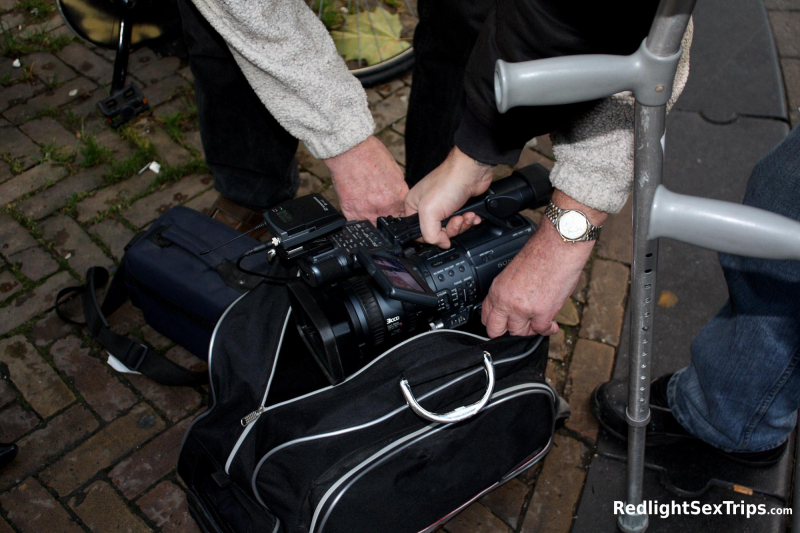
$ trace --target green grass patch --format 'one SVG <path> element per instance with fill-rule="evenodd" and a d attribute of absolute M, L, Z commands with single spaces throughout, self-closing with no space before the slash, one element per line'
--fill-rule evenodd
<path fill-rule="evenodd" d="M 113 160 L 113 155 L 111 150 L 98 144 L 94 136 L 82 132 L 81 137 L 83 145 L 79 150 L 83 158 L 80 164 L 81 167 L 86 168 L 93 167 L 103 163 L 109 162 Z"/>
<path fill-rule="evenodd" d="M 75 151 L 63 146 L 61 147 L 55 145 L 53 142 L 40 148 L 42 154 L 41 163 L 50 162 L 62 166 L 70 167 L 74 161 L 76 155 Z"/>
<path fill-rule="evenodd" d="M 9 153 L 4 152 L 0 152 L 0 159 L 8 164 L 13 174 L 17 175 L 21 174 L 24 170 L 24 168 L 20 160 L 12 157 Z"/>
<path fill-rule="evenodd" d="M 49 18 L 52 13 L 54 13 L 56 8 L 54 4 L 45 0 L 17 0 L 16 11 L 24 15 L 32 22 L 40 22 Z"/>
<path fill-rule="evenodd" d="M 111 168 L 104 178 L 108 184 L 113 184 L 128 178 L 135 174 L 150 162 L 156 159 L 157 155 L 155 148 L 148 141 L 141 145 L 137 144 L 137 148 L 131 156 L 121 161 L 116 161 L 111 164 Z"/>

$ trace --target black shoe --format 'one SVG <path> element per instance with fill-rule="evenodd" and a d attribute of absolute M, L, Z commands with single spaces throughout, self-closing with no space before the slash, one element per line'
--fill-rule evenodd
<path fill-rule="evenodd" d="M 653 381 L 651 385 L 650 406 L 651 418 L 646 429 L 646 446 L 660 446 L 681 441 L 702 441 L 687 431 L 675 418 L 668 404 L 667 395 L 667 386 L 673 374 L 668 374 Z M 591 399 L 591 409 L 600 424 L 608 433 L 621 440 L 627 440 L 628 428 L 626 414 L 628 395 L 628 378 L 609 381 L 600 385 L 593 391 Z M 760 452 L 728 452 L 709 446 L 718 453 L 740 464 L 757 467 L 771 466 L 779 461 L 788 447 L 788 441 L 775 448 Z"/>
<path fill-rule="evenodd" d="M 17 444 L 10 444 L 0 443 L 0 468 L 2 468 L 11 462 L 17 455 L 19 450 Z"/>

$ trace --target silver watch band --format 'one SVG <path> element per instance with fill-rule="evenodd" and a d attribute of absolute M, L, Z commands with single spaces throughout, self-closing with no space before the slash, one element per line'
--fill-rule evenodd
<path fill-rule="evenodd" d="M 570 239 L 563 236 L 558 228 L 558 220 L 563 213 L 570 210 L 566 210 L 558 207 L 554 203 L 550 202 L 545 211 L 545 215 L 553 224 L 565 242 L 581 242 L 597 240 L 602 226 L 594 226 L 588 219 L 585 214 L 575 209 L 586 218 L 588 229 L 586 233 L 581 237 L 577 239 Z"/>

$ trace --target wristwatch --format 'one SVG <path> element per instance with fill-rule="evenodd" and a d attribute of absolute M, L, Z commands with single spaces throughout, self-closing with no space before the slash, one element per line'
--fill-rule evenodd
<path fill-rule="evenodd" d="M 585 214 L 578 210 L 568 210 L 562 209 L 550 202 L 545 211 L 546 216 L 553 224 L 564 242 L 582 242 L 595 240 L 599 237 L 599 233 L 602 226 L 595 226 L 591 224 Z"/>

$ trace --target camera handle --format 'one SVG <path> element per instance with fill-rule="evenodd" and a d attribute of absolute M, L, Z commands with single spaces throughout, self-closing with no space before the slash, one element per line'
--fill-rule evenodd
<path fill-rule="evenodd" d="M 433 413 L 424 409 L 416 400 L 407 379 L 401 380 L 400 387 L 403 395 L 407 403 L 413 412 L 422 418 L 429 421 L 438 423 L 447 424 L 460 422 L 468 419 L 478 414 L 489 401 L 493 393 L 495 382 L 494 370 L 491 356 L 489 352 L 484 351 L 484 365 L 487 377 L 487 388 L 482 398 L 477 402 L 467 406 L 461 406 L 447 413 L 439 414 Z"/>

